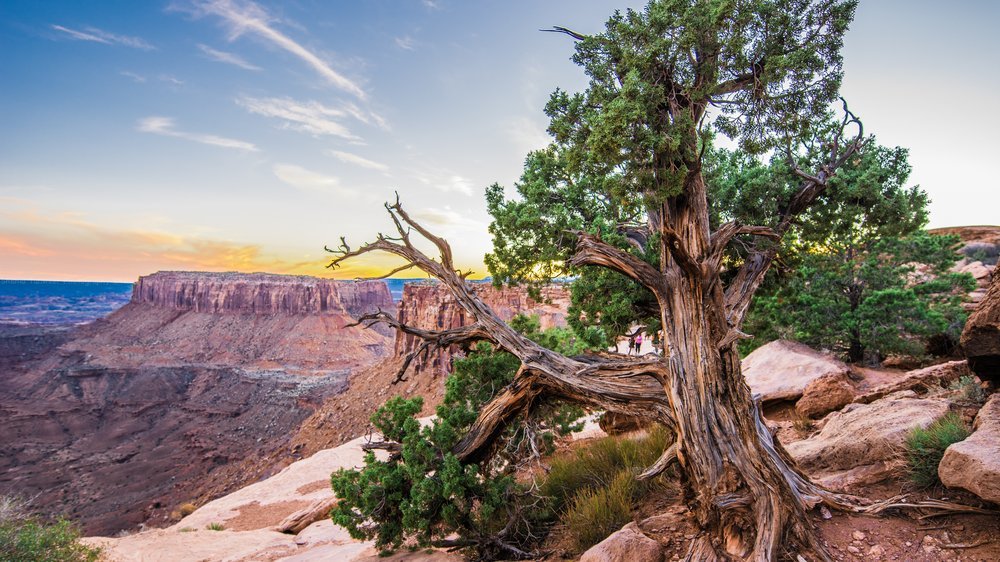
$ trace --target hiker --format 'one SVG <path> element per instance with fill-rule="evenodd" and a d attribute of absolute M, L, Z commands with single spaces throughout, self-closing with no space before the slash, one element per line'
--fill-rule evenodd
<path fill-rule="evenodd" d="M 641 332 L 635 336 L 635 346 L 636 354 L 639 355 L 640 353 L 642 342 L 642 336 Z"/>
<path fill-rule="evenodd" d="M 629 337 L 628 350 L 628 354 L 631 355 L 633 350 L 635 347 L 635 336 L 631 336 Z"/>

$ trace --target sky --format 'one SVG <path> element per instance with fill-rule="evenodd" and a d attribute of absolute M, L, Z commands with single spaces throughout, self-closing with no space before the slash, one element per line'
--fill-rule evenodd
<path fill-rule="evenodd" d="M 4 0 L 0 5 L 0 261 L 1 279 L 128 281 L 159 270 L 264 271 L 350 278 L 388 271 L 396 262 L 378 257 L 359 259 L 333 272 L 323 245 L 337 246 L 342 235 L 354 248 L 393 227 L 381 204 L 398 194 L 409 213 L 452 243 L 458 266 L 485 275 L 482 257 L 490 248 L 484 189 L 495 181 L 512 189 L 527 152 L 547 144 L 543 106 L 556 86 L 575 92 L 587 86 L 583 72 L 569 60 L 574 46 L 568 37 L 538 30 L 560 24 L 585 33 L 599 32 L 611 11 L 644 4 L 626 1 L 302 0 L 268 3 L 243 0 L 109 1 Z M 991 168 L 998 151 L 1000 76 L 994 70 L 1000 55 L 1000 2 L 863 0 L 845 40 L 843 94 L 881 144 L 910 148 L 911 180 L 930 194 L 930 227 L 1000 223 L 1000 191 Z"/>

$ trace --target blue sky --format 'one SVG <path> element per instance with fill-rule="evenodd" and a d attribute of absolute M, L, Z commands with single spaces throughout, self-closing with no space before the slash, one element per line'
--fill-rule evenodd
<path fill-rule="evenodd" d="M 543 104 L 556 85 L 572 91 L 585 87 L 584 75 L 569 61 L 573 44 L 567 37 L 537 31 L 558 23 L 585 32 L 599 31 L 611 11 L 641 2 L 463 2 L 443 0 L 257 3 L 221 0 L 163 2 L 6 2 L 0 4 L 0 164 L 0 278 L 127 280 L 161 269 L 233 270 L 325 274 L 323 244 L 335 245 L 342 234 L 357 245 L 390 226 L 380 204 L 397 190 L 410 211 L 452 242 L 459 263 L 480 273 L 489 242 L 483 190 L 494 181 L 509 186 L 518 177 L 525 153 L 546 143 Z M 905 2 L 870 0 L 863 2 L 846 40 L 844 96 L 882 143 L 909 147 L 914 171 L 911 179 L 930 193 L 932 226 L 996 223 L 1000 200 L 989 168 L 1000 145 L 994 138 L 1000 119 L 993 110 L 1000 80 L 994 72 L 1000 41 L 991 26 L 1000 20 L 1000 8 L 992 2 Z M 385 266 L 390 262 L 368 260 L 339 273 L 348 277 Z"/>

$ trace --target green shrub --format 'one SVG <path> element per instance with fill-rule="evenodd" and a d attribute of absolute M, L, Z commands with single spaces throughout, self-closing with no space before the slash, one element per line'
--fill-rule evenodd
<path fill-rule="evenodd" d="M 609 487 L 622 471 L 635 475 L 654 463 L 671 442 L 673 436 L 660 426 L 651 429 L 646 436 L 635 439 L 611 436 L 597 439 L 587 445 L 557 456 L 550 461 L 550 469 L 545 480 L 541 484 L 541 494 L 552 498 L 553 508 L 561 512 L 577 493 L 583 490 Z M 642 487 L 652 485 L 646 481 Z"/>
<path fill-rule="evenodd" d="M 607 486 L 596 488 L 586 488 L 574 495 L 561 519 L 569 532 L 578 551 L 583 551 L 599 542 L 632 520 L 632 508 L 640 484 L 631 472 L 623 470 L 619 472 Z"/>
<path fill-rule="evenodd" d="M 965 401 L 980 404 L 986 403 L 986 392 L 978 383 L 976 377 L 970 375 L 966 375 L 961 377 L 950 385 L 949 389 L 955 391 L 960 391 L 960 398 Z"/>
<path fill-rule="evenodd" d="M 94 562 L 100 559 L 100 549 L 89 547 L 79 542 L 79 531 L 71 522 L 61 519 L 51 522 L 43 521 L 29 514 L 23 501 L 10 497 L 1 497 L 0 502 L 0 560 L 6 561 L 29 562 Z"/>
<path fill-rule="evenodd" d="M 938 467 L 947 447 L 954 443 L 962 441 L 971 433 L 959 416 L 955 413 L 950 413 L 925 428 L 916 427 L 911 430 L 905 441 L 907 463 L 911 480 L 919 486 L 928 487 L 939 483 L 938 474 Z"/>
<path fill-rule="evenodd" d="M 335 523 L 347 529 L 355 539 L 375 540 L 376 548 L 388 550 L 405 546 L 426 546 L 454 544 L 456 535 L 481 560 L 509 557 L 534 548 L 545 535 L 552 512 L 525 487 L 514 480 L 516 468 L 530 458 L 551 448 L 555 435 L 575 429 L 583 411 L 578 408 L 548 403 L 537 406 L 528 417 L 506 427 L 490 460 L 480 462 L 462 462 L 451 451 L 475 421 L 484 405 L 511 382 L 520 364 L 517 358 L 482 341 L 464 358 L 454 360 L 454 371 L 445 382 L 445 396 L 436 410 L 437 419 L 423 427 L 415 417 L 422 409 L 423 399 L 390 398 L 370 419 L 392 452 L 384 461 L 369 451 L 363 469 L 339 470 L 331 475 L 331 486 L 340 500 L 330 514 Z M 538 319 L 517 316 L 510 324 L 544 346 L 555 346 L 560 352 L 586 349 L 586 344 L 565 330 L 539 331 Z"/>
<path fill-rule="evenodd" d="M 209 523 L 206 527 L 207 530 L 218 531 L 223 531 L 225 528 L 223 524 L 218 522 Z"/>
<path fill-rule="evenodd" d="M 631 520 L 633 508 L 640 499 L 655 490 L 662 491 L 668 484 L 664 476 L 644 481 L 636 481 L 636 475 L 653 464 L 672 441 L 673 435 L 658 425 L 638 439 L 616 436 L 605 437 L 553 458 L 546 478 L 540 485 L 540 492 L 549 499 L 549 505 L 567 531 L 576 549 L 582 551 L 599 542 Z"/>

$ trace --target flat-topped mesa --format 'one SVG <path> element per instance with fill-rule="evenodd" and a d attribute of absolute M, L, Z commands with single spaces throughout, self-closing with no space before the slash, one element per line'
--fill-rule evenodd
<path fill-rule="evenodd" d="M 488 283 L 473 283 L 473 289 L 488 306 L 505 322 L 519 314 L 538 316 L 542 330 L 558 326 L 566 326 L 566 315 L 571 300 L 568 285 L 554 284 L 541 289 L 542 303 L 529 298 L 526 289 L 518 287 L 497 288 Z M 437 283 L 420 282 L 405 284 L 398 310 L 398 318 L 401 323 L 420 328 L 439 330 L 455 328 L 470 322 L 466 311 L 461 307 L 447 288 Z M 422 362 L 418 356 L 413 369 L 419 370 L 432 369 L 434 373 L 447 374 L 450 370 L 451 357 L 454 350 L 442 350 Z M 395 355 L 400 356 L 415 350 L 422 341 L 414 336 L 397 331 L 395 342 Z"/>
<path fill-rule="evenodd" d="M 132 302 L 150 304 L 162 308 L 197 312 L 271 315 L 276 314 L 347 314 L 354 317 L 379 310 L 392 311 L 394 306 L 387 284 L 380 281 L 343 281 L 304 276 L 257 273 L 248 274 L 228 272 L 224 273 L 165 271 L 142 277 L 134 284 Z"/>

